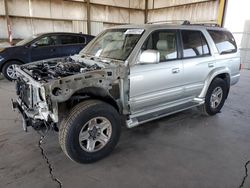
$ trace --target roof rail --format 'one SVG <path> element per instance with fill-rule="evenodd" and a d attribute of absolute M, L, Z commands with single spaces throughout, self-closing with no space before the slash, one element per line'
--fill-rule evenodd
<path fill-rule="evenodd" d="M 193 25 L 202 26 L 217 27 L 222 27 L 218 24 L 216 23 L 191 23 L 188 21 L 184 21 L 182 25 Z"/>
<path fill-rule="evenodd" d="M 199 23 L 195 24 L 192 25 L 198 25 L 212 27 L 221 27 L 219 24 L 215 23 Z"/>
<path fill-rule="evenodd" d="M 167 20 L 165 21 L 160 21 L 152 22 L 148 22 L 148 24 L 165 24 L 163 23 L 169 24 L 173 24 L 188 25 L 194 25 L 201 26 L 216 27 L 222 27 L 218 24 L 213 22 L 209 23 L 209 22 L 202 23 L 196 22 L 198 23 L 192 23 L 188 20 Z"/>
<path fill-rule="evenodd" d="M 163 23 L 170 24 L 182 24 L 186 21 L 188 20 L 164 20 L 166 21 L 161 21 L 149 22 L 146 24 L 165 24 Z"/>

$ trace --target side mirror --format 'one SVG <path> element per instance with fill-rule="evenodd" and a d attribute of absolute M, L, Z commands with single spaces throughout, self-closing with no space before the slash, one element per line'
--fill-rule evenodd
<path fill-rule="evenodd" d="M 139 63 L 145 64 L 158 63 L 160 62 L 160 55 L 159 51 L 155 50 L 146 50 L 142 52 L 139 59 Z"/>

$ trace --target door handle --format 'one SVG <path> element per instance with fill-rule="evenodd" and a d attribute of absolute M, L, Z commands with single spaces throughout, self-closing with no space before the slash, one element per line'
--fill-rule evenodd
<path fill-rule="evenodd" d="M 175 74 L 180 72 L 180 69 L 178 68 L 173 68 L 172 70 L 172 74 L 173 72 Z"/>
<path fill-rule="evenodd" d="M 208 63 L 208 67 L 212 68 L 213 66 L 214 68 L 214 63 Z"/>

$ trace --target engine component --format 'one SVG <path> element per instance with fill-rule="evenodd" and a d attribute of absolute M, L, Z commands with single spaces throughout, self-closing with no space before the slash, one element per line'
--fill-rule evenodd
<path fill-rule="evenodd" d="M 82 73 L 99 69 L 101 69 L 98 65 L 94 64 L 95 65 L 88 65 L 83 62 L 78 62 L 69 58 L 66 59 L 58 61 L 56 61 L 42 62 L 38 64 L 31 64 L 22 68 L 22 69 L 36 80 L 39 81 L 48 81 L 54 79 L 68 76 Z"/>

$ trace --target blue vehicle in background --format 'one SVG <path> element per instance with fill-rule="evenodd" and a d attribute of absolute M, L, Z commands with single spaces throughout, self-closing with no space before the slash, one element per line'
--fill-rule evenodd
<path fill-rule="evenodd" d="M 49 33 L 39 34 L 27 39 L 25 39 L 19 42 L 14 46 L 5 48 L 0 48 L 0 70 L 5 77 L 6 78 L 11 81 L 16 79 L 16 75 L 14 70 L 14 66 L 41 60 L 68 56 L 72 55 L 77 54 L 95 37 L 91 35 L 87 35 L 79 33 L 71 33 L 60 32 L 56 33 Z"/>

